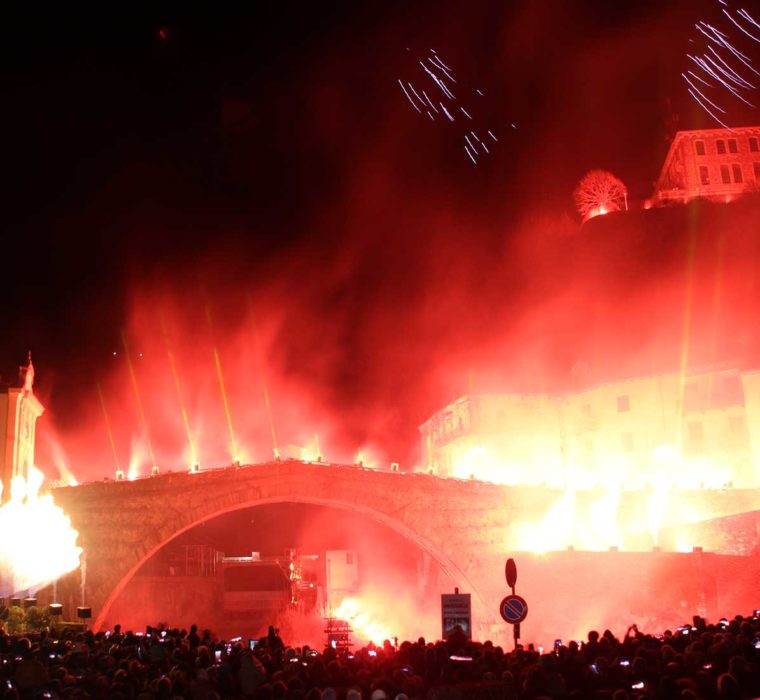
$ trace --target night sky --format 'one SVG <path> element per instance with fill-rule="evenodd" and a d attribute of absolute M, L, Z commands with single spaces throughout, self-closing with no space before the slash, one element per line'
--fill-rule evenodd
<path fill-rule="evenodd" d="M 203 394 L 192 394 L 201 377 L 216 379 L 209 348 L 216 344 L 233 396 L 242 376 L 240 334 L 254 308 L 274 405 L 293 418 L 329 409 L 332 431 L 348 444 L 374 443 L 412 462 L 416 426 L 463 389 L 479 348 L 505 321 L 543 303 L 520 294 L 532 276 L 511 248 L 523 238 L 527 221 L 551 221 L 532 228 L 578 228 L 570 194 L 581 176 L 592 168 L 608 168 L 627 184 L 632 201 L 648 197 L 674 130 L 716 126 L 691 102 L 680 79 L 695 21 L 715 14 L 715 2 L 554 2 L 338 3 L 300 8 L 227 6 L 192 15 L 169 8 L 121 17 L 40 13 L 15 16 L 3 29 L 4 241 L 2 366 L 9 380 L 28 349 L 34 351 L 38 393 L 49 408 L 45 420 L 75 474 L 104 475 L 114 466 L 97 407 L 96 381 L 119 407 L 132 390 L 119 358 L 123 328 L 135 353 L 148 351 L 158 332 L 153 311 L 168 315 L 191 415 L 202 410 Z M 460 129 L 414 113 L 395 81 L 418 79 L 418 58 L 433 48 L 447 60 L 482 122 L 500 136 L 490 155 L 473 166 L 463 150 Z M 124 454 L 142 429 L 134 411 L 114 412 Z M 168 373 L 165 354 L 153 347 L 155 362 L 137 376 L 149 394 Z M 82 437 L 67 437 L 91 428 L 90 449 L 81 452 Z M 302 435 L 283 435 L 282 442 L 303 442 Z M 147 406 L 147 424 L 159 421 Z"/>

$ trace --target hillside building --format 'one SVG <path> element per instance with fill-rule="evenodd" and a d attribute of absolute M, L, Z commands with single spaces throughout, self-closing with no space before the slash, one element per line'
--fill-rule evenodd
<path fill-rule="evenodd" d="M 729 201 L 739 195 L 760 189 L 760 126 L 729 129 L 690 130 L 677 132 L 671 144 L 657 182 L 653 199 L 655 204 L 683 203 L 698 197 L 703 197 Z"/>
<path fill-rule="evenodd" d="M 678 372 L 614 382 L 567 394 L 499 394 L 465 395 L 436 413 L 420 427 L 422 455 L 428 469 L 440 475 L 466 478 L 474 474 L 496 482 L 514 484 L 545 484 L 560 487 L 570 483 L 581 489 L 607 484 L 633 490 L 664 483 L 681 488 L 720 487 L 755 488 L 760 486 L 760 371 L 744 372 L 734 369 L 691 374 L 682 380 Z"/>

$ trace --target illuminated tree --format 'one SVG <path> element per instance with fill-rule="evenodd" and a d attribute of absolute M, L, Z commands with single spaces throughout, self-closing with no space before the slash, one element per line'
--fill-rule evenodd
<path fill-rule="evenodd" d="M 623 182 L 608 171 L 600 170 L 592 170 L 583 177 L 574 191 L 573 196 L 576 206 L 584 221 L 594 216 L 620 210 L 627 209 L 627 190 Z"/>

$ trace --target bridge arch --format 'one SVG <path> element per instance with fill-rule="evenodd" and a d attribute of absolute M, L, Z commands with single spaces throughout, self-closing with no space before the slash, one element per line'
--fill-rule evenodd
<path fill-rule="evenodd" d="M 199 518 L 188 518 L 184 524 L 179 524 L 175 532 L 152 544 L 120 579 L 103 603 L 92 627 L 94 631 L 98 631 L 106 620 L 114 603 L 144 564 L 165 546 L 186 532 L 204 523 L 231 512 L 259 506 L 289 503 L 321 506 L 346 511 L 363 516 L 390 529 L 430 556 L 441 568 L 442 572 L 463 590 L 472 591 L 476 610 L 485 605 L 474 584 L 451 557 L 430 541 L 396 519 L 376 509 L 363 505 L 325 498 L 302 496 L 288 496 L 286 497 L 261 498 L 220 507 Z"/>
<path fill-rule="evenodd" d="M 350 466 L 289 461 L 209 470 L 196 474 L 170 473 L 134 481 L 98 482 L 55 490 L 54 497 L 80 533 L 80 543 L 86 554 L 86 601 L 93 608 L 95 630 L 102 625 L 114 601 L 143 564 L 161 548 L 189 529 L 229 512 L 260 505 L 283 503 L 301 503 L 353 512 L 386 527 L 432 558 L 454 584 L 473 594 L 474 612 L 485 608 L 486 591 L 480 591 L 478 569 L 484 552 L 493 548 L 493 535 L 500 532 L 512 509 L 505 502 L 500 489 L 472 482 L 441 479 L 431 475 L 395 473 Z M 78 597 L 73 579 L 69 596 Z"/>

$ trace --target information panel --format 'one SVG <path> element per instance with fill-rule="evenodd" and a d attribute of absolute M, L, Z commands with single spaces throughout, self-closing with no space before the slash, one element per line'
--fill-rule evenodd
<path fill-rule="evenodd" d="M 441 601 L 442 623 L 442 638 L 445 640 L 458 626 L 462 631 L 468 639 L 472 639 L 471 594 L 441 594 Z"/>

